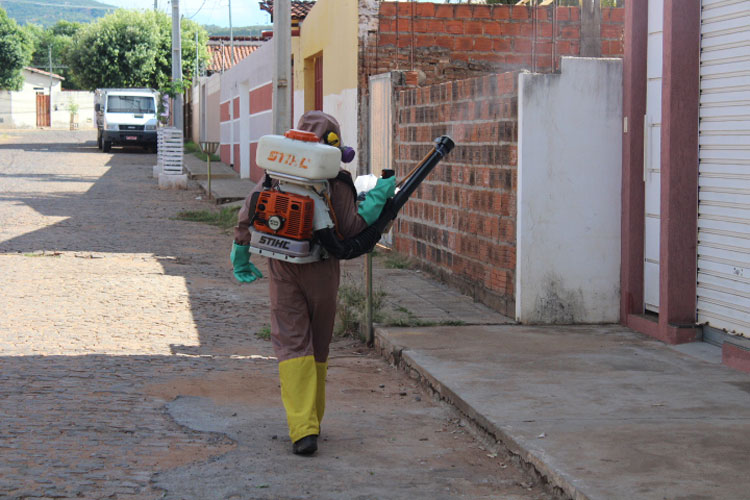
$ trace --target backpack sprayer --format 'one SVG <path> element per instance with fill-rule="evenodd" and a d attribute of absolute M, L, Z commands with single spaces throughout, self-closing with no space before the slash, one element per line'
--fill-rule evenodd
<path fill-rule="evenodd" d="M 251 201 L 250 251 L 258 255 L 294 263 L 310 263 L 332 256 L 341 259 L 355 258 L 372 250 L 386 228 L 419 185 L 443 157 L 453 149 L 455 143 L 446 135 L 435 140 L 435 146 L 401 183 L 401 188 L 385 205 L 380 217 L 362 232 L 344 241 L 336 234 L 328 181 L 339 174 L 342 152 L 340 148 L 320 143 L 317 135 L 308 131 L 290 130 L 284 135 L 267 135 L 260 138 L 255 162 L 267 171 L 262 190 L 253 194 Z"/>

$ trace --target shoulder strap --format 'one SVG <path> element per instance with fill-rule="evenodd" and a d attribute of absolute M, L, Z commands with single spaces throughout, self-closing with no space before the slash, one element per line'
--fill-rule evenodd
<path fill-rule="evenodd" d="M 353 197 L 354 201 L 356 202 L 357 194 L 356 189 L 354 184 L 350 173 L 345 170 L 341 170 L 333 180 L 340 181 L 349 187 Z"/>

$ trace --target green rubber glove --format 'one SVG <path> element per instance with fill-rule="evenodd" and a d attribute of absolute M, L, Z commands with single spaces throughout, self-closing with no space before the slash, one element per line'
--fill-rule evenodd
<path fill-rule="evenodd" d="M 232 249 L 230 254 L 230 258 L 232 263 L 234 275 L 237 280 L 244 283 L 250 283 L 263 276 L 259 269 L 255 265 L 250 262 L 250 257 L 249 246 L 245 245 L 240 245 L 233 243 Z"/>
<path fill-rule="evenodd" d="M 378 218 L 387 199 L 392 197 L 395 192 L 396 180 L 395 176 L 384 179 L 379 177 L 376 184 L 371 190 L 367 192 L 365 199 L 359 204 L 358 213 L 363 218 L 369 226 Z"/>

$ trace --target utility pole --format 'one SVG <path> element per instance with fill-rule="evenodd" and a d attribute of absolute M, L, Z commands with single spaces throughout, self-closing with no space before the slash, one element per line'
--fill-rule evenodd
<path fill-rule="evenodd" d="M 180 27 L 180 21 L 179 0 L 172 0 L 172 79 L 174 83 L 182 80 L 181 42 Z M 175 96 L 173 104 L 174 120 L 174 126 L 180 130 L 183 130 L 183 98 L 181 93 Z"/>
<path fill-rule="evenodd" d="M 273 133 L 281 135 L 287 130 L 291 128 L 291 90 L 289 86 L 291 79 L 291 9 L 290 0 L 275 0 L 273 7 L 273 39 L 275 55 L 273 86 Z"/>
<path fill-rule="evenodd" d="M 193 75 L 193 82 L 197 82 L 199 77 L 199 56 L 198 33 L 196 30 L 195 37 L 195 46 L 196 50 L 195 57 L 195 65 Z"/>
<path fill-rule="evenodd" d="M 223 74 L 225 69 L 224 60 L 225 59 L 224 54 L 224 41 L 222 38 L 220 41 L 221 53 L 220 51 L 221 57 L 221 74 Z"/>
<path fill-rule="evenodd" d="M 53 79 L 52 75 L 52 71 L 53 67 L 52 64 L 52 60 L 51 43 L 48 47 L 49 72 L 49 94 L 50 102 L 49 100 L 50 120 L 51 125 L 51 116 L 53 107 L 52 98 Z"/>
<path fill-rule="evenodd" d="M 154 11 L 157 11 L 158 9 L 158 0 L 154 0 Z"/>
<path fill-rule="evenodd" d="M 233 36 L 232 16 L 231 9 L 231 0 L 228 0 L 229 8 L 229 19 L 230 39 L 230 43 L 231 59 L 232 67 L 234 67 L 235 63 L 234 43 Z"/>

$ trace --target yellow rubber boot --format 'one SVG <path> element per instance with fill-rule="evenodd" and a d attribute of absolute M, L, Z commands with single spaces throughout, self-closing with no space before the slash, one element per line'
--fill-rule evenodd
<path fill-rule="evenodd" d="M 306 436 L 319 434 L 319 424 L 316 407 L 317 391 L 317 371 L 314 356 L 304 356 L 283 361 L 279 363 L 279 371 L 281 386 L 281 393 L 282 401 L 286 410 L 290 438 L 294 442 Z"/>
<path fill-rule="evenodd" d="M 326 396 L 325 392 L 326 388 L 327 362 L 316 362 L 317 380 L 316 403 L 316 408 L 318 423 L 321 424 L 325 411 L 325 400 Z"/>

